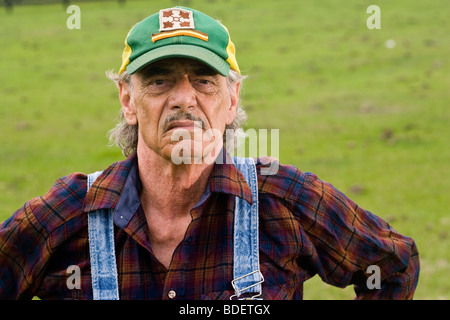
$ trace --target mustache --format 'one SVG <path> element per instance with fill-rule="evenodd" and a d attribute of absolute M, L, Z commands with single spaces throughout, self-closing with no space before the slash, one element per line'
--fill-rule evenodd
<path fill-rule="evenodd" d="M 206 126 L 204 121 L 199 117 L 190 113 L 186 113 L 186 112 L 181 111 L 174 114 L 169 115 L 164 121 L 163 126 L 163 131 L 167 131 L 168 128 L 171 122 L 181 120 L 187 120 L 199 122 L 201 123 L 202 129 L 206 129 Z"/>

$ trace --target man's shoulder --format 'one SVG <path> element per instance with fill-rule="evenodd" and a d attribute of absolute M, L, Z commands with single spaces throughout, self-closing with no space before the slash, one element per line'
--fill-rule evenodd
<path fill-rule="evenodd" d="M 40 224 L 49 233 L 63 224 L 81 214 L 83 202 L 86 195 L 86 189 L 87 175 L 85 174 L 76 172 L 56 180 L 47 193 L 31 200 L 25 205 L 25 208 L 29 209 Z"/>
<path fill-rule="evenodd" d="M 279 197 L 292 200 L 296 199 L 304 187 L 305 183 L 309 180 L 311 175 L 314 176 L 313 174 L 304 172 L 295 166 L 287 164 L 281 164 L 277 159 L 269 157 L 260 157 L 255 160 L 257 170 L 259 185 L 259 193 L 265 193 L 272 194 Z"/>
<path fill-rule="evenodd" d="M 87 184 L 87 180 L 88 174 L 77 172 L 71 174 L 60 178 L 56 180 L 47 193 L 28 202 L 25 207 L 31 210 L 39 223 L 49 232 L 74 219 L 80 218 L 85 220 L 85 214 L 90 206 L 85 203 L 89 200 L 101 202 L 102 199 L 97 199 L 100 197 L 113 198 L 111 195 L 119 196 L 117 191 L 119 180 L 125 180 L 128 171 L 124 169 L 126 165 L 127 160 L 115 162 L 103 170 L 102 176 L 96 184 L 91 187 L 93 190 L 89 193 L 95 193 L 95 196 L 88 197 Z"/>

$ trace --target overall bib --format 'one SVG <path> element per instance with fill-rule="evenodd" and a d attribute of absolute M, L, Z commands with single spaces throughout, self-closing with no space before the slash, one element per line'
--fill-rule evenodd
<path fill-rule="evenodd" d="M 234 224 L 234 240 L 233 279 L 231 283 L 235 293 L 231 298 L 239 298 L 242 294 L 251 295 L 251 299 L 258 299 L 262 292 L 262 285 L 264 278 L 260 271 L 259 258 L 258 213 L 258 185 L 256 167 L 253 158 L 246 158 L 232 157 L 237 168 L 243 175 L 250 187 L 252 192 L 253 206 L 242 198 L 236 197 Z M 115 253 L 114 238 L 113 209 L 101 209 L 88 213 L 88 226 L 93 296 L 94 300 L 119 300 L 118 279 Z M 99 171 L 88 175 L 87 187 L 88 191 L 95 179 L 103 172 Z"/>

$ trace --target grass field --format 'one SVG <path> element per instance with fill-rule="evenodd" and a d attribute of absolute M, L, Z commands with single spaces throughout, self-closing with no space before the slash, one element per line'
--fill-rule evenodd
<path fill-rule="evenodd" d="M 441 0 L 415 1 L 358 0 L 344 1 L 327 0 L 281 1 L 193 0 L 189 1 L 128 1 L 122 6 L 115 1 L 94 3 L 72 1 L 81 7 L 81 30 L 70 30 L 65 26 L 69 15 L 61 5 L 17 6 L 9 13 L 0 8 L 0 191 L 0 222 L 8 217 L 27 200 L 45 193 L 56 179 L 75 171 L 88 172 L 102 169 L 123 157 L 118 149 L 107 146 L 106 133 L 113 125 L 120 106 L 115 88 L 103 75 L 106 70 L 119 68 L 124 39 L 130 27 L 137 21 L 162 8 L 183 4 L 196 8 L 222 20 L 232 35 L 241 69 L 249 76 L 245 85 L 244 105 L 249 115 L 248 128 L 280 128 L 280 160 L 316 174 L 322 179 L 332 183 L 360 205 L 387 220 L 400 232 L 416 239 L 421 259 L 421 273 L 415 299 L 450 299 L 450 221 L 448 196 L 450 188 L 449 108 L 450 98 L 450 39 L 448 14 L 450 2 Z M 329 287 L 316 277 L 305 283 L 305 299 L 353 299 L 352 288 L 340 289 Z M 376 3 L 381 9 L 381 30 L 368 30 L 366 7 Z M 386 47 L 387 40 L 395 40 L 395 47 Z"/>

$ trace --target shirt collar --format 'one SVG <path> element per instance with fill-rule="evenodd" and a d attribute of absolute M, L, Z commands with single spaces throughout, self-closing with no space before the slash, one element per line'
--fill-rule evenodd
<path fill-rule="evenodd" d="M 114 220 L 118 226 L 125 226 L 140 204 L 139 194 L 142 187 L 138 172 L 137 156 L 134 152 L 129 158 L 123 161 L 114 163 L 103 172 L 92 185 L 86 196 L 83 208 L 85 212 L 101 209 L 115 209 Z M 223 150 L 219 156 L 223 160 L 222 163 L 215 163 L 212 172 L 210 176 L 210 180 L 197 206 L 201 205 L 209 196 L 211 192 L 225 193 L 243 198 L 249 203 L 253 203 L 251 191 L 249 186 L 242 174 L 234 165 L 230 156 Z"/>
<path fill-rule="evenodd" d="M 219 159 L 222 159 L 221 164 L 215 162 L 214 166 L 213 171 L 211 175 L 210 182 L 211 192 L 220 192 L 229 194 L 240 197 L 247 201 L 249 204 L 253 204 L 251 189 L 250 188 L 242 173 L 236 168 L 230 155 L 223 149 L 220 155 L 219 154 Z"/>
<path fill-rule="evenodd" d="M 130 172 L 133 165 L 136 161 L 136 155 L 134 152 L 130 157 L 123 161 L 116 162 L 103 171 L 101 175 L 94 182 L 86 195 L 83 206 L 83 211 L 86 212 L 102 209 L 111 209 L 115 208 Z"/>

